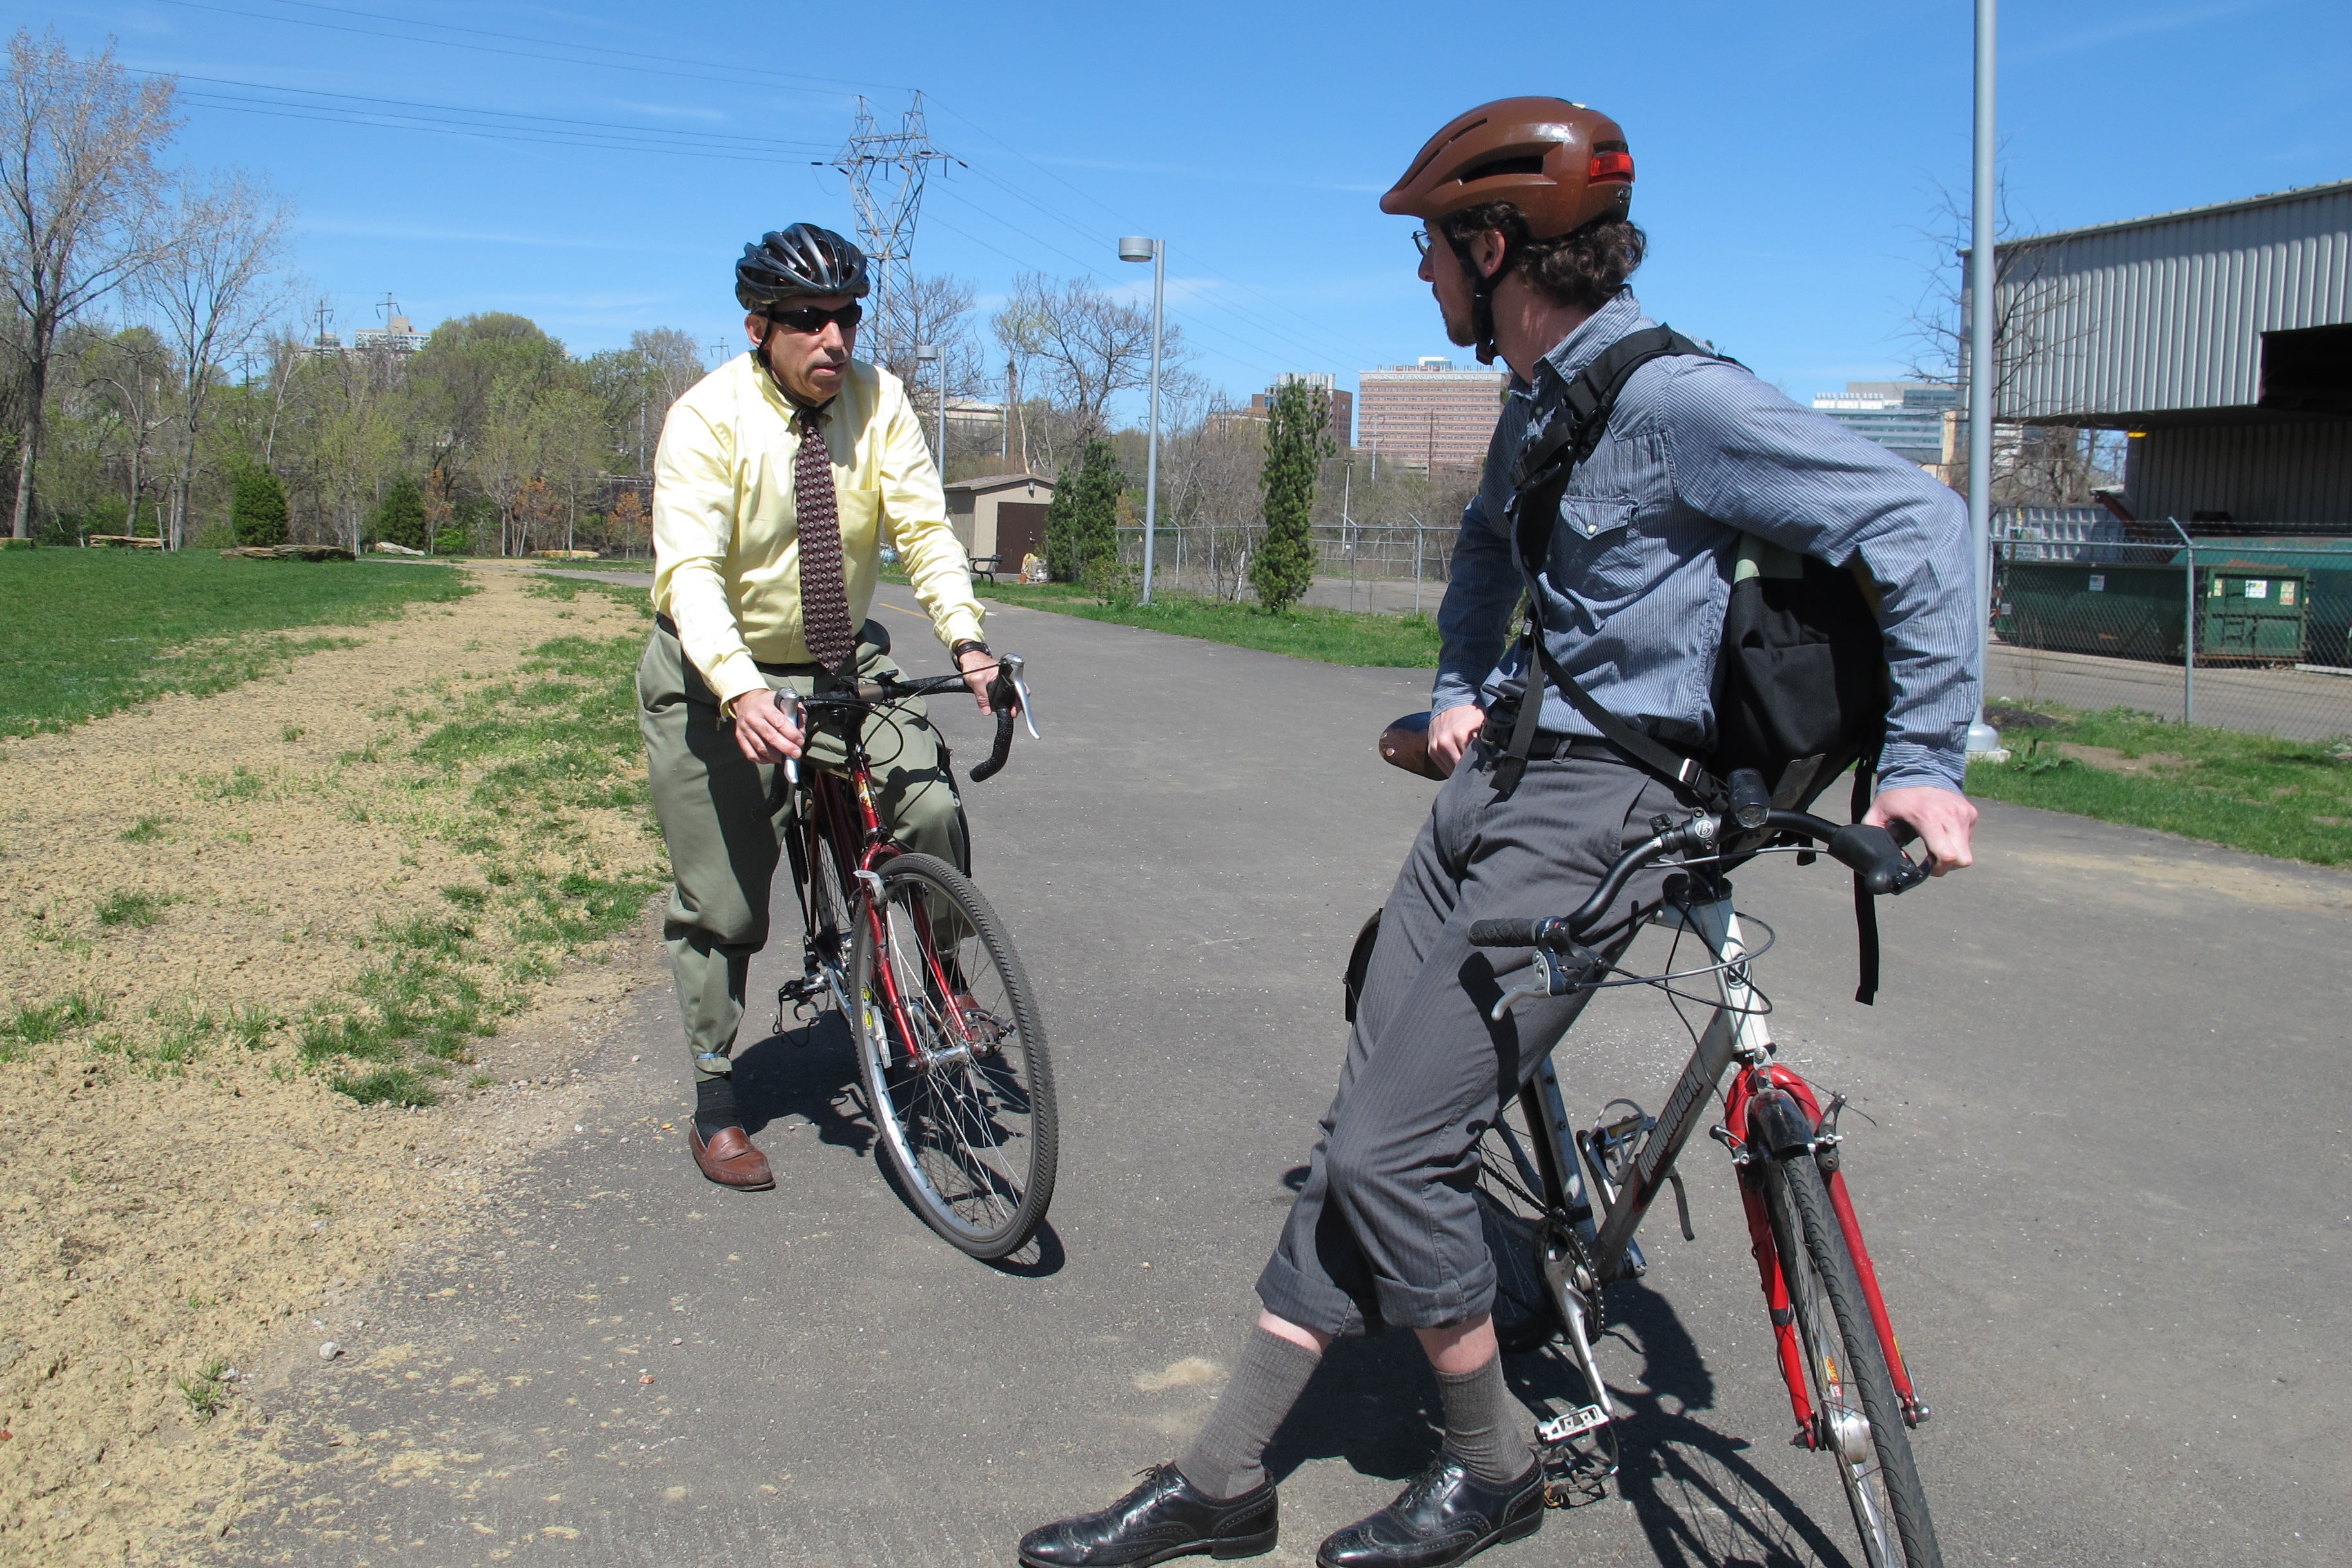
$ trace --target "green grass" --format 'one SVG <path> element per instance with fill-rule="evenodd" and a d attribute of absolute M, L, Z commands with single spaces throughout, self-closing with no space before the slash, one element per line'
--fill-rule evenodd
<path fill-rule="evenodd" d="M 2221 729 L 2183 726 L 2127 710 L 2085 712 L 2045 705 L 1996 710 L 1991 717 L 2014 755 L 2008 764 L 1976 763 L 1968 770 L 1970 795 L 2174 833 L 2250 852 L 2327 865 L 2352 864 L 2352 744 L 2301 742 Z M 2114 758 L 2067 750 L 2089 747 L 2120 754 Z"/>
<path fill-rule="evenodd" d="M 111 550 L 44 549 L 0 553 L 0 737 L 58 731 L 168 692 L 213 693 L 280 668 L 294 657 L 340 641 L 282 635 L 294 628 L 356 626 L 396 614 L 409 602 L 454 600 L 470 591 L 460 573 L 442 567 L 393 569 L 372 563 L 310 563 L 224 560 L 214 552 L 191 551 L 170 556 Z"/>
<path fill-rule="evenodd" d="M 1107 602 L 1073 584 L 1024 585 L 975 582 L 977 595 L 1013 605 L 1339 665 L 1434 668 L 1442 644 L 1433 615 L 1395 616 L 1296 605 L 1276 616 L 1251 604 L 1235 604 L 1185 595 L 1160 595 L 1150 605 Z"/>
<path fill-rule="evenodd" d="M 192 1378 L 181 1378 L 173 1380 L 188 1407 L 192 1418 L 199 1426 L 210 1421 L 226 1403 L 227 1392 L 223 1384 L 227 1363 L 218 1357 L 207 1361 Z M 196 1306 L 196 1300 L 192 1293 L 189 1305 Z"/>
<path fill-rule="evenodd" d="M 153 926 L 160 918 L 162 910 L 171 900 L 144 893 L 124 891 L 114 893 L 98 904 L 96 913 L 100 925 L 110 927 L 127 925 L 142 929 Z"/>

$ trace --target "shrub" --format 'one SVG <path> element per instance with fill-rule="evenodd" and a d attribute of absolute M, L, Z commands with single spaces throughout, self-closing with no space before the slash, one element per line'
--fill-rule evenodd
<path fill-rule="evenodd" d="M 392 481 L 376 513 L 371 531 L 373 538 L 418 551 L 426 548 L 428 531 L 422 491 L 415 480 L 404 476 Z"/>
<path fill-rule="evenodd" d="M 273 546 L 288 542 L 289 507 L 284 489 L 275 473 L 265 466 L 255 464 L 239 470 L 235 482 L 231 515 L 232 530 L 239 545 Z"/>

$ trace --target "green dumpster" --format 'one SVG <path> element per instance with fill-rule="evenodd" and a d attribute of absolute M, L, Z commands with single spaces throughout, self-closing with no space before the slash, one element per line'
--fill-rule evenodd
<path fill-rule="evenodd" d="M 2209 566 L 2200 561 L 2198 570 L 2201 592 L 2199 646 L 2200 659 L 2279 664 L 2297 662 L 2303 658 L 2311 594 L 2309 572 L 2242 561 L 2226 561 Z"/>
<path fill-rule="evenodd" d="M 2002 563 L 1997 574 L 1994 631 L 2010 646 L 2168 663 L 2183 661 L 2186 564 L 2177 562 L 2124 563 L 2021 562 Z M 2311 596 L 2310 573 L 2305 570 L 2235 559 L 2207 563 L 2201 552 L 2197 570 L 2199 598 L 2198 658 L 2201 661 L 2284 664 L 2304 658 Z"/>
<path fill-rule="evenodd" d="M 2012 562 L 2001 563 L 1997 579 L 1994 629 L 2000 640 L 2012 646 L 2162 662 L 2180 662 L 2184 642 L 2184 568 L 2165 563 L 2085 563 Z"/>

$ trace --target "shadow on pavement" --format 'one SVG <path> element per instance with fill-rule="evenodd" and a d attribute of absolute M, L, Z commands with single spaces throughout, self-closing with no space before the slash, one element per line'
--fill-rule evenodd
<path fill-rule="evenodd" d="M 1721 1431 L 1696 1415 L 1715 1405 L 1716 1378 L 1665 1298 L 1636 1284 L 1609 1293 L 1610 1326 L 1600 1350 L 1605 1367 L 1629 1352 L 1642 1359 L 1638 1384 L 1612 1390 L 1631 1414 L 1617 1426 L 1623 1456 L 1612 1491 L 1629 1506 L 1661 1564 L 1677 1568 L 1775 1568 L 1852 1563 L 1837 1542 L 1843 1518 L 1825 1527 L 1745 1458 L 1752 1439 Z M 1402 1483 L 1437 1457 L 1443 1426 L 1434 1382 L 1414 1338 L 1405 1331 L 1336 1342 L 1265 1457 L 1268 1472 L 1277 1482 L 1313 1459 L 1339 1458 L 1358 1473 Z M 1513 1392 L 1529 1407 L 1560 1411 L 1585 1401 L 1584 1385 L 1563 1353 L 1549 1347 L 1505 1362 Z"/>

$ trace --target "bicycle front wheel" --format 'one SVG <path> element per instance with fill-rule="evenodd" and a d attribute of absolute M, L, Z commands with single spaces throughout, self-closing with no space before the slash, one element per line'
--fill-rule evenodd
<path fill-rule="evenodd" d="M 850 965 L 860 1068 L 879 1144 L 919 1216 L 950 1243 L 973 1257 L 997 1259 L 1021 1248 L 1041 1225 L 1053 1193 L 1057 1158 L 1058 1122 L 1045 1031 L 1022 966 L 991 907 L 971 882 L 944 860 L 910 853 L 882 863 L 879 900 L 860 904 Z"/>
<path fill-rule="evenodd" d="M 1767 1207 L 1790 1297 L 1814 1415 L 1813 1446 L 1835 1460 L 1870 1568 L 1941 1568 L 1942 1559 L 1908 1441 L 1908 1432 L 1845 1237 L 1813 1157 L 1804 1154 L 1762 1163 Z"/>

